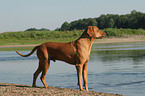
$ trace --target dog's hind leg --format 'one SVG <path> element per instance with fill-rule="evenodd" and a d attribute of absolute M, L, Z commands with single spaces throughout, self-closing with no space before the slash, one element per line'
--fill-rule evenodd
<path fill-rule="evenodd" d="M 46 82 L 45 79 L 47 72 L 48 69 L 50 65 L 50 60 L 44 62 L 43 62 L 42 66 L 43 64 L 42 74 L 40 78 L 42 82 L 45 87 L 45 88 L 49 88 L 49 87 Z"/>
<path fill-rule="evenodd" d="M 41 67 L 40 66 L 40 61 L 39 64 L 38 68 L 33 75 L 33 82 L 32 86 L 35 87 L 36 87 L 36 81 L 38 76 L 42 71 Z"/>

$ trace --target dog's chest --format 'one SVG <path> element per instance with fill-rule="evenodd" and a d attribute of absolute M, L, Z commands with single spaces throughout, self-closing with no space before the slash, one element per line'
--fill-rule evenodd
<path fill-rule="evenodd" d="M 77 47 L 77 53 L 78 63 L 82 63 L 86 62 L 89 58 L 92 44 L 82 43 L 80 43 Z"/>

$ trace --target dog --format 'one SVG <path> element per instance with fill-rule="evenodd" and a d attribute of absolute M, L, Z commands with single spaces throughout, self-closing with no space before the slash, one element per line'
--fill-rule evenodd
<path fill-rule="evenodd" d="M 39 74 L 42 72 L 41 76 L 40 78 L 45 88 L 49 88 L 49 87 L 46 82 L 45 79 L 47 71 L 50 65 L 50 60 L 53 60 L 54 62 L 57 60 L 63 61 L 72 65 L 75 65 L 77 73 L 79 89 L 82 91 L 88 91 L 88 78 L 87 80 L 88 67 L 87 67 L 89 59 L 91 48 L 93 43 L 96 38 L 101 38 L 105 36 L 106 34 L 106 33 L 99 30 L 100 29 L 94 26 L 88 26 L 86 30 L 83 33 L 77 40 L 65 43 L 50 42 L 44 43 L 33 48 L 31 52 L 29 54 L 25 55 L 23 55 L 16 51 L 19 55 L 23 57 L 27 57 L 31 55 L 37 50 L 37 56 L 39 60 L 39 64 L 38 68 L 34 74 L 33 75 L 33 82 L 32 86 L 35 87 L 36 87 L 36 80 Z M 85 90 L 83 89 L 82 82 L 82 78 L 84 81 Z"/>

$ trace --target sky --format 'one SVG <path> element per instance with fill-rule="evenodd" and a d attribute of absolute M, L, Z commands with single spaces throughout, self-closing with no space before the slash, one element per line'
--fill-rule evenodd
<path fill-rule="evenodd" d="M 38 28 L 38 29 L 42 28 L 46 28 L 51 30 L 55 30 L 56 28 L 60 28 L 62 24 L 66 21 L 70 23 L 71 22 L 79 19 L 88 18 L 93 18 L 98 17 L 103 14 L 118 14 L 122 15 L 126 14 L 130 14 L 132 10 L 135 10 L 140 12 L 145 13 L 145 0 L 0 0 L 0 33 L 4 32 L 15 31 L 23 31 L 30 28 Z"/>

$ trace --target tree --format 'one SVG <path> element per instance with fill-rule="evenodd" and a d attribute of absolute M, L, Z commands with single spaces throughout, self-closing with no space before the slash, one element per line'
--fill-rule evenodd
<path fill-rule="evenodd" d="M 69 30 L 69 23 L 65 21 L 62 25 L 60 30 L 63 31 L 65 31 Z"/>
<path fill-rule="evenodd" d="M 128 28 L 129 26 L 129 16 L 127 15 L 121 15 L 120 17 L 120 21 L 119 24 L 120 22 L 119 28 Z"/>
<path fill-rule="evenodd" d="M 106 19 L 105 21 L 106 17 L 105 15 L 101 15 L 97 20 L 98 24 L 98 27 L 101 29 L 103 29 L 105 26 Z"/>
<path fill-rule="evenodd" d="M 96 18 L 87 18 L 86 20 L 86 18 L 73 21 L 69 23 L 68 22 L 64 22 L 61 27 L 60 30 L 64 31 L 67 30 L 76 30 L 74 29 L 81 30 L 86 29 L 87 26 L 96 26 L 101 29 L 108 28 L 131 28 L 135 29 L 140 28 L 144 28 L 145 30 L 145 13 L 137 12 L 136 10 L 132 10 L 134 11 L 131 11 L 131 14 L 121 15 L 113 14 L 101 15 L 100 17 Z"/>
<path fill-rule="evenodd" d="M 145 29 L 145 13 L 144 16 L 143 15 L 140 21 L 140 28 L 141 28 Z"/>
<path fill-rule="evenodd" d="M 26 30 L 24 31 L 38 31 L 38 29 L 34 28 L 30 28 Z"/>
<path fill-rule="evenodd" d="M 109 18 L 108 23 L 108 28 L 113 28 L 114 26 L 114 22 L 113 18 Z"/>
<path fill-rule="evenodd" d="M 88 21 L 88 26 L 98 26 L 98 24 L 96 20 L 95 19 L 91 19 L 89 20 Z"/>
<path fill-rule="evenodd" d="M 41 31 L 49 31 L 51 30 L 44 28 L 42 28 L 37 30 Z"/>
<path fill-rule="evenodd" d="M 30 28 L 24 31 L 51 31 L 48 29 L 44 28 L 38 29 L 34 28 Z"/>

